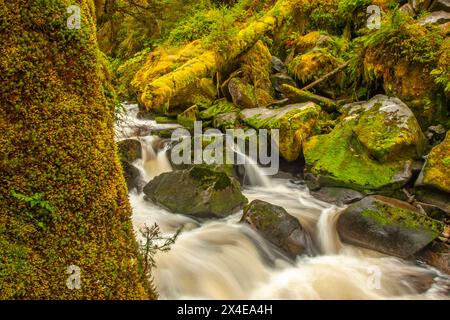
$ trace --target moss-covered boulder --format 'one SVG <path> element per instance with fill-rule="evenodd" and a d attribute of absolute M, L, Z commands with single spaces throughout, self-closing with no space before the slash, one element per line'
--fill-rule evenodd
<path fill-rule="evenodd" d="M 199 116 L 199 110 L 197 105 L 194 105 L 183 112 L 177 116 L 177 120 L 178 124 L 190 129 L 194 128 L 194 124 L 197 120 Z"/>
<path fill-rule="evenodd" d="M 391 160 L 406 159 L 418 159 L 423 155 L 426 144 L 426 139 L 422 131 L 420 126 L 411 110 L 399 99 L 380 95 L 374 97 L 369 101 L 361 103 L 357 103 L 345 106 L 342 110 L 350 115 L 361 114 L 358 123 L 353 129 L 358 140 L 371 156 L 383 163 Z"/>
<path fill-rule="evenodd" d="M 185 170 L 181 170 L 163 174 L 155 178 L 144 187 L 144 191 L 147 200 L 150 200 L 174 213 L 190 215 L 199 218 L 209 218 L 213 217 L 222 218 L 227 216 L 242 208 L 243 205 L 247 203 L 247 199 L 242 195 L 239 182 L 225 173 L 214 168 L 204 165 L 197 165 Z"/>
<path fill-rule="evenodd" d="M 444 92 L 448 79 L 447 75 L 450 64 L 448 57 L 449 39 L 445 40 L 445 33 L 437 27 L 430 25 L 423 25 L 407 15 L 396 13 L 388 16 L 383 22 L 381 29 L 368 35 L 365 41 L 366 49 L 364 53 L 364 60 L 363 65 L 366 81 L 379 84 L 388 95 L 398 97 L 410 107 L 421 125 L 423 130 L 436 121 L 446 121 L 448 111 L 446 107 L 447 102 Z M 442 87 L 436 83 L 441 83 Z"/>
<path fill-rule="evenodd" d="M 342 108 L 343 116 L 331 133 L 312 137 L 302 146 L 306 162 L 306 169 L 309 179 L 323 186 L 330 186 L 349 187 L 360 191 L 381 190 L 395 189 L 404 185 L 410 180 L 412 174 L 411 170 L 412 160 L 421 154 L 424 144 L 424 136 L 411 112 L 400 100 L 381 96 L 377 96 L 367 102 L 348 105 Z"/>
<path fill-rule="evenodd" d="M 297 218 L 290 215 L 284 208 L 259 200 L 254 200 L 244 208 L 244 214 L 241 221 L 248 224 L 252 228 L 259 232 L 267 240 L 293 257 L 306 253 L 311 245 L 311 240 L 309 235 L 302 227 Z"/>
<path fill-rule="evenodd" d="M 410 257 L 425 247 L 441 234 L 444 228 L 444 224 L 436 220 L 431 219 L 417 211 L 417 209 L 409 204 L 395 199 L 378 196 L 371 196 L 349 206 L 342 214 L 339 218 L 337 225 L 338 232 L 341 238 L 344 242 L 403 258 Z"/>
<path fill-rule="evenodd" d="M 417 182 L 417 185 L 423 185 L 431 187 L 445 192 L 450 193 L 450 131 L 448 131 L 445 140 L 440 144 L 432 149 L 432 150 L 428 156 L 422 172 Z"/>
<path fill-rule="evenodd" d="M 148 274 L 139 273 L 139 258 L 131 218 L 131 208 L 114 138 L 113 105 L 107 103 L 111 93 L 106 79 L 103 56 L 99 51 L 96 38 L 95 6 L 93 0 L 69 0 L 35 1 L 2 1 L 0 8 L 0 125 L 0 195 L 1 203 L 0 228 L 0 299 L 145 299 L 154 296 L 148 284 Z M 76 4 L 81 10 L 81 29 L 69 29 L 67 8 Z M 81 290 L 72 290 L 66 285 L 75 271 L 69 266 L 78 266 L 81 273 Z"/>
<path fill-rule="evenodd" d="M 228 90 L 231 96 L 233 103 L 240 108 L 256 108 L 262 106 L 266 106 L 274 100 L 270 94 L 265 90 L 261 88 L 247 82 L 241 78 L 234 78 L 229 81 L 228 86 Z"/>
<path fill-rule="evenodd" d="M 248 52 L 241 56 L 239 60 L 241 64 L 241 69 L 243 73 L 245 79 L 256 88 L 258 88 L 268 93 L 272 93 L 272 87 L 270 79 L 270 75 L 272 67 L 272 56 L 267 47 L 262 41 L 258 41 Z"/>
<path fill-rule="evenodd" d="M 321 108 L 313 103 L 303 103 L 290 105 L 277 109 L 259 108 L 242 110 L 241 114 L 241 118 L 244 123 L 256 129 L 279 129 L 279 152 L 287 161 L 295 161 L 299 156 L 301 152 L 303 143 L 309 136 L 320 116 Z"/>

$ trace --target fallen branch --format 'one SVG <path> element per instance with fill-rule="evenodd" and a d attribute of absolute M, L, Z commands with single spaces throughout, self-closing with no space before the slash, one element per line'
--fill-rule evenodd
<path fill-rule="evenodd" d="M 348 61 L 342 64 L 332 71 L 323 76 L 317 80 L 308 85 L 301 89 L 301 90 L 305 91 L 309 90 L 325 80 L 329 78 L 348 66 L 350 62 L 350 60 L 348 60 Z"/>

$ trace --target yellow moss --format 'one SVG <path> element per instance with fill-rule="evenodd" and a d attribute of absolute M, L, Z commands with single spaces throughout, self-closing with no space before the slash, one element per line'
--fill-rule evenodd
<path fill-rule="evenodd" d="M 429 185 L 446 192 L 450 193 L 450 132 L 447 132 L 446 139 L 439 145 L 433 148 L 427 159 L 423 174 L 423 184 Z"/>
<path fill-rule="evenodd" d="M 101 60 L 96 41 L 93 2 L 89 0 L 70 1 L 66 0 L 37 1 L 15 0 L 0 4 L 0 29 L 7 26 L 8 32 L 0 32 L 0 80 L 0 131 L 0 198 L 1 202 L 0 231 L 0 299 L 139 299 L 151 297 L 152 293 L 144 288 L 145 280 L 138 272 L 137 253 L 130 216 L 131 210 L 114 140 L 113 123 L 113 111 L 106 101 L 104 84 L 101 78 Z M 36 211 L 28 203 L 12 197 L 12 191 L 30 196 L 39 192 L 55 210 L 46 214 L 45 219 L 36 225 Z M 68 30 L 66 8 L 74 3 L 81 7 L 82 29 Z M 68 290 L 66 270 L 72 264 L 81 268 L 81 290 Z"/>

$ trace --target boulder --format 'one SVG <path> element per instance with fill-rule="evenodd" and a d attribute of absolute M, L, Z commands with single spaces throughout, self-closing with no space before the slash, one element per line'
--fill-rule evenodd
<path fill-rule="evenodd" d="M 443 223 L 429 218 L 425 215 L 418 212 L 416 208 L 405 202 L 395 199 L 378 196 L 369 196 L 356 203 L 349 206 L 338 219 L 337 227 L 339 235 L 344 242 L 402 258 L 410 257 L 428 245 L 442 233 L 444 227 Z"/>
<path fill-rule="evenodd" d="M 127 161 L 121 161 L 123 172 L 127 185 L 129 191 L 131 191 L 135 190 L 139 193 L 142 192 L 143 188 L 145 185 L 145 181 L 140 172 L 139 169 L 132 164 Z"/>
<path fill-rule="evenodd" d="M 222 218 L 227 216 L 242 208 L 247 203 L 247 199 L 242 195 L 239 182 L 222 171 L 216 170 L 212 167 L 204 165 L 197 165 L 185 170 L 180 170 L 168 173 L 164 173 L 156 177 L 144 187 L 145 199 L 153 202 L 161 206 L 174 213 L 190 215 L 199 218 L 209 218 L 211 217 Z"/>
<path fill-rule="evenodd" d="M 377 95 L 369 101 L 360 103 L 351 104 L 343 107 L 343 111 L 350 115 L 361 114 L 358 123 L 353 129 L 358 140 L 371 156 L 381 162 L 386 162 L 390 160 L 407 159 L 417 159 L 421 157 L 426 146 L 426 139 L 422 131 L 420 126 L 411 110 L 399 99 L 381 95 Z"/>
<path fill-rule="evenodd" d="M 428 10 L 432 12 L 437 11 L 443 11 L 450 12 L 450 1 L 448 0 L 434 0 L 430 6 Z"/>
<path fill-rule="evenodd" d="M 324 187 L 319 190 L 313 191 L 311 193 L 312 196 L 322 201 L 329 203 L 340 205 L 344 205 L 352 203 L 360 200 L 364 198 L 363 194 L 357 191 L 351 189 L 343 188 Z"/>
<path fill-rule="evenodd" d="M 374 190 L 392 190 L 404 186 L 412 177 L 413 158 L 419 157 L 425 145 L 425 138 L 412 113 L 400 100 L 383 96 L 377 96 L 367 102 L 348 105 L 342 108 L 343 115 L 334 129 L 328 134 L 311 137 L 303 145 L 303 152 L 305 157 L 307 178 L 320 186 L 345 187 L 364 192 L 370 192 Z"/>
<path fill-rule="evenodd" d="M 241 221 L 250 225 L 253 229 L 257 231 L 267 240 L 293 257 L 303 254 L 307 251 L 311 244 L 311 240 L 309 236 L 296 218 L 288 214 L 284 208 L 259 200 L 254 200 L 244 208 L 244 214 Z"/>
<path fill-rule="evenodd" d="M 440 144 L 433 148 L 428 156 L 422 172 L 421 173 L 415 185 L 421 186 L 422 185 L 431 187 L 435 189 L 450 193 L 450 131 L 448 131 L 445 140 Z"/>
<path fill-rule="evenodd" d="M 427 16 L 419 21 L 420 25 L 435 24 L 444 24 L 448 22 L 450 22 L 450 12 L 442 11 L 434 11 L 436 12 L 432 12 L 429 16 Z"/>
<path fill-rule="evenodd" d="M 140 158 L 142 158 L 142 148 L 141 143 L 139 140 L 135 139 L 126 139 L 118 142 L 119 153 L 121 160 L 126 161 L 131 163 Z"/>
<path fill-rule="evenodd" d="M 433 0 L 408 0 L 408 2 L 412 8 L 413 8 L 416 13 L 420 13 L 422 11 L 428 10 Z"/>
<path fill-rule="evenodd" d="M 260 106 L 264 106 L 272 102 L 273 100 L 272 96 L 266 91 L 251 84 L 247 82 L 241 78 L 234 78 L 229 81 L 228 85 L 228 89 L 234 104 L 241 108 L 255 108 Z"/>
<path fill-rule="evenodd" d="M 301 103 L 286 106 L 278 109 L 259 108 L 251 109 L 246 109 L 241 111 L 241 120 L 246 124 L 256 129 L 279 129 L 279 152 L 287 161 L 295 161 L 299 156 L 301 152 L 303 143 L 310 135 L 320 116 L 321 108 L 313 103 Z"/>

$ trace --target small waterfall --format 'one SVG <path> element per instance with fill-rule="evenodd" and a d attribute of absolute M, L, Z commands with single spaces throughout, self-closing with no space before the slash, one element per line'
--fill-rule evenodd
<path fill-rule="evenodd" d="M 164 144 L 163 140 L 161 138 L 153 136 L 148 136 L 146 137 L 141 137 L 140 139 L 142 147 L 142 153 L 143 157 L 142 162 L 142 168 L 144 172 L 144 180 L 149 181 L 155 177 L 163 173 L 170 172 L 173 170 L 167 155 L 167 150 L 168 146 Z"/>
<path fill-rule="evenodd" d="M 263 169 L 258 165 L 257 161 L 253 159 L 240 150 L 237 145 L 233 145 L 233 150 L 237 157 L 238 163 L 245 163 L 243 164 L 245 171 L 245 176 L 248 180 L 251 186 L 259 186 L 269 188 L 273 186 L 273 181 L 265 174 Z"/>

